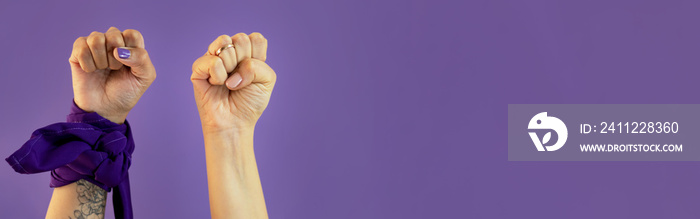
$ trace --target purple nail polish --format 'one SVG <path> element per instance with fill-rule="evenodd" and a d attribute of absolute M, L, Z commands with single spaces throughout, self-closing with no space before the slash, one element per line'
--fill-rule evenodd
<path fill-rule="evenodd" d="M 131 55 L 131 53 L 129 49 L 123 48 L 117 48 L 117 51 L 119 58 L 124 59 L 128 59 Z"/>

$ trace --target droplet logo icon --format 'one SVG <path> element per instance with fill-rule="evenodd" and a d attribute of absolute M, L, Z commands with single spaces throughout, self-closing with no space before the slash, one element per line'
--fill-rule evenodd
<path fill-rule="evenodd" d="M 566 126 L 563 121 L 555 117 L 547 116 L 547 112 L 542 112 L 535 115 L 530 121 L 528 125 L 528 129 L 530 130 L 529 134 L 538 151 L 555 151 L 561 148 L 565 143 L 568 137 L 568 131 Z M 543 146 L 548 144 L 552 137 L 552 132 L 555 132 L 557 136 L 557 140 L 554 144 L 547 146 Z M 536 130 L 544 130 L 542 131 L 550 130 L 544 134 L 541 140 L 538 136 Z"/>

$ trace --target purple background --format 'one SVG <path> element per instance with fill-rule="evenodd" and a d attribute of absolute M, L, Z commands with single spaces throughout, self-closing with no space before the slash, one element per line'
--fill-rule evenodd
<path fill-rule="evenodd" d="M 158 78 L 129 116 L 137 145 L 131 170 L 133 201 L 137 218 L 209 218 L 205 166 L 201 130 L 189 79 L 192 61 L 205 52 L 208 44 L 220 34 L 260 31 L 269 39 L 269 62 L 279 76 L 271 102 L 256 129 L 256 153 L 270 218 L 512 218 L 536 216 L 552 218 L 694 218 L 700 215 L 700 179 L 697 162 L 507 162 L 507 103 L 696 103 L 700 54 L 699 3 L 695 1 L 442 1 L 431 0 L 397 1 L 279 1 L 177 2 L 47 1 L 41 5 L 30 1 L 4 1 L 0 10 L 0 60 L 4 80 L 0 89 L 1 154 L 4 158 L 20 146 L 34 129 L 65 119 L 72 96 L 70 73 L 67 61 L 73 40 L 94 30 L 105 31 L 110 25 L 141 30 L 158 73 Z M 49 174 L 18 175 L 6 164 L 0 168 L 0 215 L 4 218 L 43 218 L 52 190 L 48 188 Z M 106 217 L 113 218 L 111 204 Z"/>

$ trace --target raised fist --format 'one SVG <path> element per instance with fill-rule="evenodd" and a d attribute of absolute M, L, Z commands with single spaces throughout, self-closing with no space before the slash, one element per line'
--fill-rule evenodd
<path fill-rule="evenodd" d="M 74 43 L 73 50 L 69 62 L 71 66 L 74 95 L 74 100 L 78 107 L 86 111 L 95 112 L 111 121 L 119 124 L 123 123 L 127 115 L 147 89 L 156 78 L 156 72 L 145 48 L 144 40 L 140 32 L 130 29 L 123 32 L 112 26 L 105 33 L 93 32 L 88 36 L 78 38 Z"/>
<path fill-rule="evenodd" d="M 207 53 L 194 62 L 191 78 L 193 84 L 195 97 L 204 131 L 224 131 L 243 128 L 251 130 L 267 106 L 276 80 L 276 73 L 266 64 L 267 40 L 259 33 L 253 33 L 249 35 L 239 33 L 231 37 L 224 35 L 220 36 L 209 45 Z"/>

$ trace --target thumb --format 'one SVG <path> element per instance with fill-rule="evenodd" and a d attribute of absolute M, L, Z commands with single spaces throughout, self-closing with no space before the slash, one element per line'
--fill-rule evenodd
<path fill-rule="evenodd" d="M 139 78 L 154 79 L 156 74 L 155 69 L 146 50 L 142 48 L 128 47 L 120 47 L 113 50 L 114 54 L 114 57 L 116 57 L 118 61 L 126 66 L 130 67 L 133 74 Z"/>
<path fill-rule="evenodd" d="M 274 85 L 276 81 L 276 75 L 273 69 L 268 65 L 264 62 L 258 59 L 250 58 L 246 58 L 238 64 L 232 75 L 227 79 L 225 83 L 227 87 L 231 90 L 238 90 L 243 88 L 247 86 L 252 83 L 260 83 L 271 89 Z"/>

